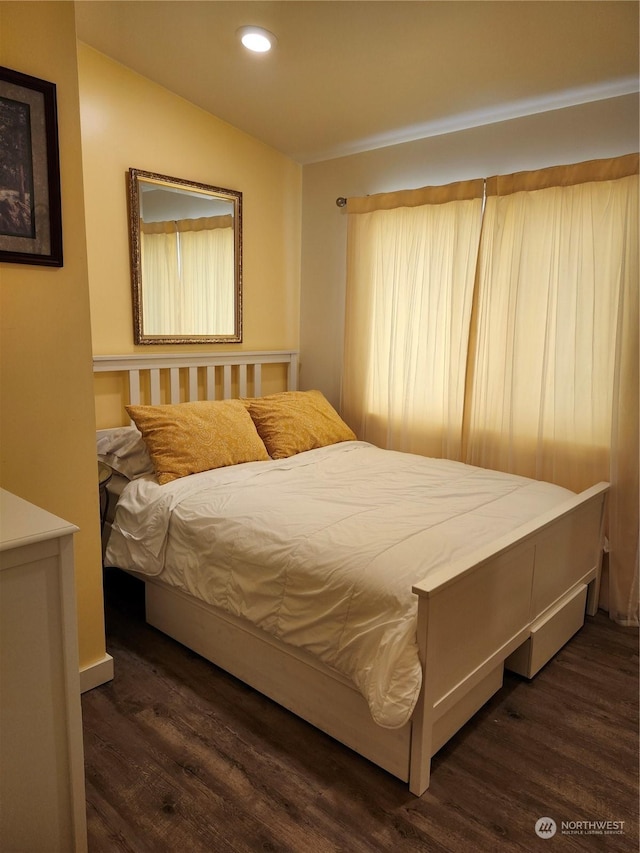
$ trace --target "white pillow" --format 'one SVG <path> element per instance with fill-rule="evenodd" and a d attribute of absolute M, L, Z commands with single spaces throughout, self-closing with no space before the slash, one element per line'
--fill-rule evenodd
<path fill-rule="evenodd" d="M 97 438 L 97 451 L 98 459 L 108 465 L 114 470 L 131 480 L 146 475 L 154 473 L 154 467 L 140 432 L 135 426 L 113 428 L 98 430 L 96 434 Z"/>

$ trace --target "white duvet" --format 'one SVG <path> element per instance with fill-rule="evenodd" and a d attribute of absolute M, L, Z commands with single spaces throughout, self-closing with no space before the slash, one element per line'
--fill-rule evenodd
<path fill-rule="evenodd" d="M 431 571 L 504 534 L 564 501 L 571 493 L 557 486 L 452 462 L 379 449 L 363 442 L 346 442 L 277 461 L 248 463 L 189 476 L 161 486 L 146 477 L 127 484 L 119 501 L 106 556 L 106 564 L 155 576 L 252 623 L 283 641 L 310 652 L 351 680 L 363 694 L 377 723 L 390 729 L 404 725 L 413 711 L 421 685 L 421 670 L 416 642 L 416 599 L 411 587 Z"/>

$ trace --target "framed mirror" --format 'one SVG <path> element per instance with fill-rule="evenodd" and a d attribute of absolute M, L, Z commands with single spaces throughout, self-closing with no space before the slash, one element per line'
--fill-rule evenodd
<path fill-rule="evenodd" d="M 134 326 L 135 344 L 168 344 L 242 342 L 242 193 L 131 168 L 128 175 L 128 191 Z"/>

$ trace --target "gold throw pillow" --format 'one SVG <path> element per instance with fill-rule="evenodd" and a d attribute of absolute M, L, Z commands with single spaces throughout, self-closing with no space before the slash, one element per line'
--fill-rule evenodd
<path fill-rule="evenodd" d="M 226 466 L 253 461 L 269 460 L 269 456 L 243 403 L 237 400 L 203 401 L 154 406 L 146 405 L 128 405 L 126 410 L 142 434 L 154 466 L 158 483 L 163 484 L 188 475 Z"/>
<path fill-rule="evenodd" d="M 355 440 L 356 436 L 319 390 L 284 392 L 263 397 L 249 399 L 245 401 L 257 430 L 271 457 L 275 459 L 288 457 L 301 452 L 349 440 Z"/>

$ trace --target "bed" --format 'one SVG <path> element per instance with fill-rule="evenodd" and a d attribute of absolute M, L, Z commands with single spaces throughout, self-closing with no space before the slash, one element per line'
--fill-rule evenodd
<path fill-rule="evenodd" d="M 357 439 L 318 392 L 298 392 L 296 352 L 193 356 L 98 357 L 93 370 L 119 377 L 131 425 L 119 415 L 97 435 L 100 459 L 119 469 L 117 436 L 127 461 L 135 459 L 136 471 L 112 478 L 116 496 L 105 562 L 144 579 L 147 621 L 404 781 L 418 797 L 429 785 L 431 756 L 501 687 L 505 667 L 531 679 L 597 608 L 608 483 L 600 483 L 578 495 L 554 486 L 443 460 L 430 460 L 378 449 Z M 218 455 L 229 431 L 235 436 L 221 465 L 206 459 L 187 417 L 233 418 L 214 442 Z M 264 365 L 280 366 L 283 390 L 263 392 Z M 175 444 L 187 435 L 189 447 L 175 454 Z M 283 427 L 291 411 L 304 418 Z"/>

